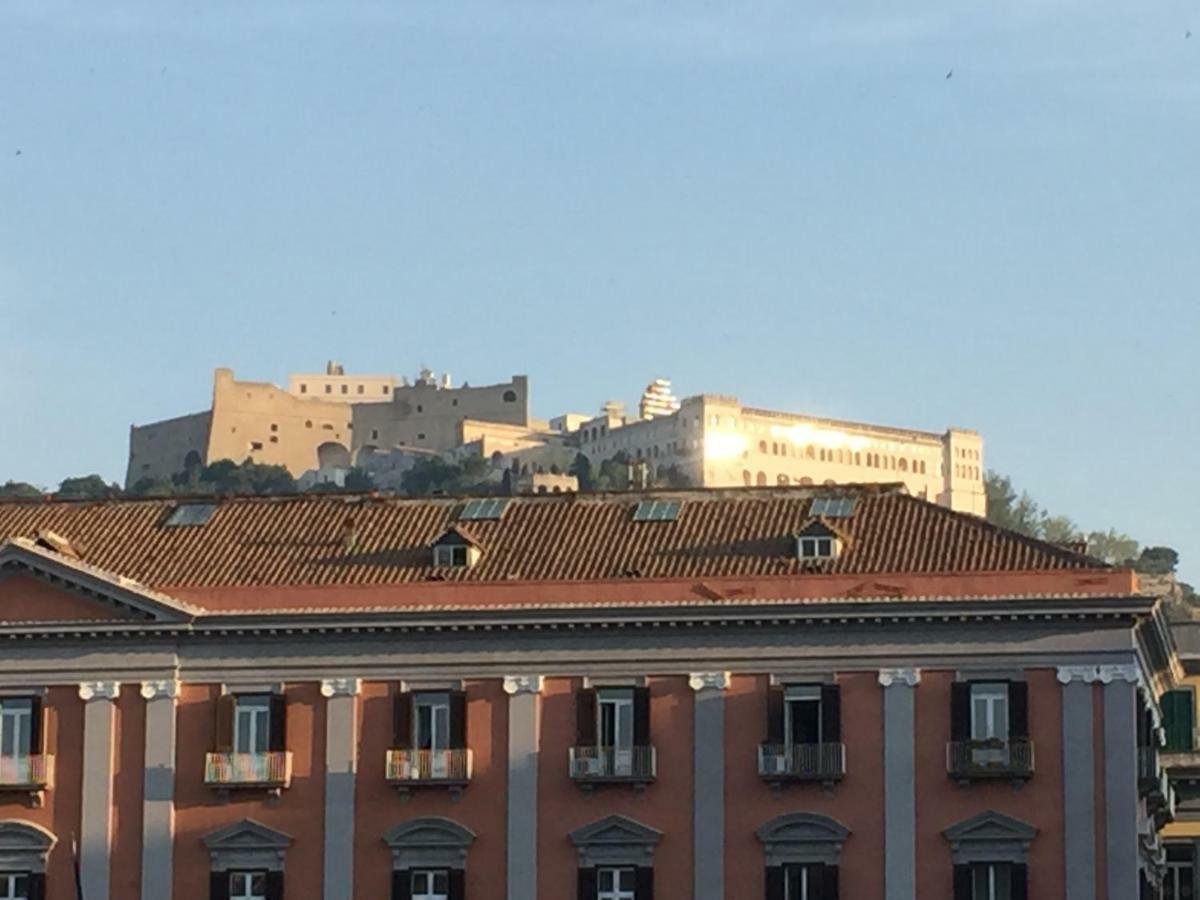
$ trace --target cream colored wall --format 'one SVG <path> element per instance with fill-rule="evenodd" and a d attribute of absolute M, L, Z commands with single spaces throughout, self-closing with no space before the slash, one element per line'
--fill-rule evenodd
<path fill-rule="evenodd" d="M 440 388 L 430 385 L 414 385 L 395 388 L 391 402 L 357 405 L 353 407 L 354 451 L 370 445 L 383 449 L 395 447 L 412 447 L 435 450 L 450 450 L 458 445 L 461 425 L 464 420 L 479 420 L 528 427 L 531 422 L 528 411 L 528 385 L 525 376 L 515 376 L 510 383 L 480 387 Z M 514 398 L 506 402 L 505 395 Z"/>
<path fill-rule="evenodd" d="M 684 400 L 678 413 L 656 419 L 623 424 L 599 417 L 583 424 L 580 431 L 583 450 L 595 464 L 622 451 L 634 459 L 649 459 L 652 467 L 676 465 L 698 486 L 715 487 L 792 484 L 903 483 L 912 495 L 982 516 L 986 511 L 983 484 L 982 439 L 974 432 L 952 430 L 942 435 L 743 408 L 736 398 L 707 395 Z M 960 469 L 946 468 L 949 453 L 962 453 Z"/>
<path fill-rule="evenodd" d="M 203 463 L 205 457 L 211 421 L 211 412 L 207 411 L 141 426 L 133 426 L 130 430 L 130 452 L 127 466 L 126 487 L 131 487 L 143 478 L 164 480 L 183 470 L 189 453 L 195 452 Z"/>
<path fill-rule="evenodd" d="M 288 392 L 298 398 L 350 403 L 379 402 L 389 402 L 398 380 L 393 376 L 373 375 L 332 375 L 322 374 L 294 374 L 289 377 Z"/>
<path fill-rule="evenodd" d="M 236 381 L 231 370 L 219 369 L 215 372 L 211 432 L 208 447 L 207 462 L 228 459 L 240 462 L 248 458 L 258 463 L 283 465 L 296 477 L 319 466 L 318 448 L 325 443 L 339 444 L 349 453 L 350 443 L 351 407 L 345 403 L 297 398 L 274 384 Z"/>

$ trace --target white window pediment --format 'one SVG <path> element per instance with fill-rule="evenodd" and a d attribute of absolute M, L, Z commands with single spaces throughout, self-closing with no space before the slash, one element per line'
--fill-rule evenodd
<path fill-rule="evenodd" d="M 569 836 L 577 848 L 580 867 L 613 866 L 648 867 L 653 863 L 654 850 L 662 837 L 662 832 L 627 817 L 619 815 L 612 815 L 573 831 Z"/>
<path fill-rule="evenodd" d="M 1029 846 L 1038 833 L 1037 828 L 1015 818 L 993 811 L 987 811 L 951 826 L 943 832 L 951 844 L 954 865 L 963 865 L 980 862 L 1005 862 L 1015 864 L 1027 864 Z"/>
<path fill-rule="evenodd" d="M 44 828 L 27 820 L 0 820 L 0 870 L 45 873 L 47 855 L 57 842 L 56 835 Z"/>
<path fill-rule="evenodd" d="M 291 836 L 250 819 L 246 819 L 213 832 L 203 838 L 203 842 L 210 852 L 212 859 L 212 870 L 218 872 L 232 870 L 256 870 L 283 871 L 286 851 L 293 841 Z"/>

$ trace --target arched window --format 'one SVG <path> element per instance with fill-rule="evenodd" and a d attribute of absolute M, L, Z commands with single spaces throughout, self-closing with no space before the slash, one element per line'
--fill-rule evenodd
<path fill-rule="evenodd" d="M 899 470 L 903 472 L 908 472 L 908 461 L 904 458 L 900 458 L 899 463 Z"/>
<path fill-rule="evenodd" d="M 765 472 L 761 471 L 757 473 L 756 480 L 756 486 L 767 486 L 767 477 Z"/>
<path fill-rule="evenodd" d="M 790 485 L 790 480 L 788 475 L 784 474 L 777 475 L 777 484 L 781 486 L 786 486 Z"/>
<path fill-rule="evenodd" d="M 465 896 L 465 880 L 468 851 L 476 836 L 472 831 L 452 820 L 441 817 L 424 817 L 408 821 L 390 830 L 383 838 L 393 855 L 392 897 L 406 897 L 419 898 L 444 897 L 456 900 Z"/>
<path fill-rule="evenodd" d="M 815 458 L 815 451 L 813 445 L 807 445 L 805 448 L 804 454 L 806 458 L 811 460 Z"/>
<path fill-rule="evenodd" d="M 764 439 L 758 442 L 758 448 L 760 453 L 767 454 L 767 443 Z"/>
<path fill-rule="evenodd" d="M 510 390 L 506 390 L 503 395 L 503 401 L 507 403 L 515 403 L 517 400 L 517 395 L 515 391 Z"/>
<path fill-rule="evenodd" d="M 821 815 L 809 813 L 792 813 L 775 818 L 758 829 L 757 835 L 763 846 L 767 897 L 834 897 L 838 895 L 838 869 L 843 846 L 850 833 L 849 829 L 837 820 Z"/>
<path fill-rule="evenodd" d="M 743 470 L 743 480 L 745 486 L 751 486 L 753 481 L 752 473 L 748 470 Z"/>

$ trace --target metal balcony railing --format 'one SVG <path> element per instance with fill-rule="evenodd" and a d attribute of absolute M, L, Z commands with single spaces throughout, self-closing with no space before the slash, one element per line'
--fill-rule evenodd
<path fill-rule="evenodd" d="M 947 743 L 947 771 L 950 776 L 962 780 L 969 780 L 993 778 L 1026 779 L 1033 776 L 1035 765 L 1034 743 L 1028 740 L 989 739 Z"/>
<path fill-rule="evenodd" d="M 393 783 L 427 783 L 463 784 L 471 781 L 473 766 L 473 752 L 468 749 L 423 750 L 393 749 L 386 752 L 386 779 Z"/>
<path fill-rule="evenodd" d="M 206 754 L 205 784 L 219 787 L 252 787 L 285 788 L 290 786 L 292 775 L 292 753 L 288 751 L 269 751 L 261 753 L 210 753 Z"/>
<path fill-rule="evenodd" d="M 841 780 L 846 773 L 846 756 L 844 743 L 822 743 L 818 744 L 761 744 L 758 749 L 758 771 L 761 778 L 770 781 L 814 781 L 829 782 Z"/>
<path fill-rule="evenodd" d="M 571 778 L 582 783 L 590 782 L 621 781 L 642 783 L 655 780 L 656 774 L 656 752 L 654 746 L 647 745 L 624 748 L 584 746 L 570 748 L 569 764 Z"/>
<path fill-rule="evenodd" d="M 0 756 L 0 789 L 29 790 L 41 790 L 52 787 L 54 772 L 54 756 L 46 754 L 27 754 L 14 756 Z"/>

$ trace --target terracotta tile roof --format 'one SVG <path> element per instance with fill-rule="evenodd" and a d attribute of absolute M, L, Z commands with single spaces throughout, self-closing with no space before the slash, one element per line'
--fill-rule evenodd
<path fill-rule="evenodd" d="M 48 529 L 70 541 L 85 562 L 156 588 L 276 585 L 383 585 L 444 580 L 461 582 L 580 581 L 628 578 L 709 578 L 801 574 L 967 573 L 1099 569 L 1103 565 L 1075 552 L 999 529 L 980 519 L 913 498 L 893 486 L 840 486 L 836 488 L 770 488 L 594 495 L 553 495 L 512 498 L 499 521 L 471 521 L 470 533 L 483 549 L 481 561 L 470 569 L 434 569 L 430 545 L 455 523 L 463 498 L 409 499 L 315 494 L 280 498 L 225 498 L 205 525 L 170 527 L 163 524 L 179 501 L 159 499 L 84 502 L 22 501 L 0 503 L 0 539 L 31 536 Z M 809 519 L 812 498 L 832 495 L 856 497 L 853 513 L 836 524 L 849 540 L 840 558 L 808 568 L 795 558 L 792 535 Z M 676 521 L 633 522 L 637 500 L 651 496 L 681 500 L 682 508 Z"/>

